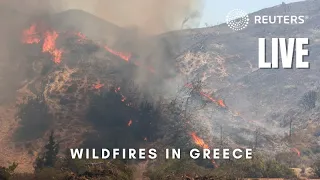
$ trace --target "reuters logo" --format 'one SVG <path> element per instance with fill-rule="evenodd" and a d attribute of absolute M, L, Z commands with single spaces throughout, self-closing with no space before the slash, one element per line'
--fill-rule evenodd
<path fill-rule="evenodd" d="M 246 28 L 249 23 L 249 17 L 247 13 L 239 9 L 235 9 L 231 11 L 227 14 L 226 21 L 227 24 L 232 30 L 237 31 L 241 30 L 245 28 Z"/>

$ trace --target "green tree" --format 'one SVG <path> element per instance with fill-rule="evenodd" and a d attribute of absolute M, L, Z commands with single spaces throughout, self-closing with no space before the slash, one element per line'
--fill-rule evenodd
<path fill-rule="evenodd" d="M 35 169 L 37 170 L 41 169 L 45 167 L 54 167 L 55 164 L 57 160 L 57 156 L 59 152 L 59 143 L 57 142 L 56 141 L 54 137 L 54 131 L 51 131 L 51 134 L 50 134 L 48 143 L 45 145 L 45 149 L 46 149 L 44 153 L 39 155 L 36 160 L 35 165 Z"/>

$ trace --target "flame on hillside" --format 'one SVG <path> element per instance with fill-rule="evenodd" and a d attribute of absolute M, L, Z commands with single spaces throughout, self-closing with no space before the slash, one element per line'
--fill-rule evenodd
<path fill-rule="evenodd" d="M 209 149 L 209 145 L 205 143 L 203 139 L 197 136 L 195 132 L 192 132 L 191 135 L 193 142 L 200 147 L 204 149 Z M 212 159 L 211 161 L 214 166 L 214 167 L 218 167 L 218 166 L 214 160 Z"/>
<path fill-rule="evenodd" d="M 36 44 L 40 42 L 41 40 L 39 36 L 36 31 L 36 24 L 31 25 L 28 29 L 26 29 L 23 31 L 22 42 L 26 44 Z"/>
<path fill-rule="evenodd" d="M 218 106 L 220 106 L 225 108 L 226 106 L 223 100 L 221 99 L 216 102 L 220 105 Z"/>
<path fill-rule="evenodd" d="M 79 38 L 78 41 L 79 42 L 86 40 L 87 40 L 86 36 L 80 32 L 78 32 L 74 34 Z"/>
<path fill-rule="evenodd" d="M 22 33 L 22 43 L 27 44 L 37 44 L 41 42 L 43 39 L 42 52 L 44 53 L 48 53 L 52 55 L 53 60 L 56 64 L 60 64 L 61 62 L 63 51 L 62 49 L 58 49 L 56 45 L 56 42 L 58 38 L 60 33 L 56 31 L 46 31 L 43 36 L 41 36 L 41 32 L 37 32 L 37 26 L 36 24 L 32 24 L 29 28 L 25 29 Z M 131 57 L 131 53 L 126 53 L 118 51 L 115 50 L 106 45 L 102 45 L 99 43 L 94 43 L 97 45 L 102 48 L 106 50 L 110 53 L 128 62 Z M 82 42 L 88 39 L 87 38 L 86 36 L 80 32 L 75 32 L 74 35 L 78 37 L 78 42 Z"/>
<path fill-rule="evenodd" d="M 209 147 L 204 141 L 204 140 L 197 136 L 195 132 L 193 132 L 192 131 L 191 136 L 195 144 L 205 149 L 209 149 Z"/>
<path fill-rule="evenodd" d="M 297 148 L 292 148 L 291 150 L 296 153 L 297 153 L 297 154 L 300 158 L 301 153 L 300 152 Z"/>
<path fill-rule="evenodd" d="M 94 89 L 98 89 L 97 90 L 102 88 L 104 85 L 105 84 L 98 83 L 94 85 L 93 84 Z"/>
<path fill-rule="evenodd" d="M 226 108 L 226 106 L 223 100 L 221 99 L 218 100 L 214 98 L 208 94 L 202 91 L 197 92 L 202 96 L 207 98 L 208 99 L 212 102 L 216 103 L 217 105 L 221 107 Z M 193 88 L 193 85 L 189 83 L 185 85 L 185 87 L 192 88 Z"/>
<path fill-rule="evenodd" d="M 45 33 L 45 37 L 43 45 L 42 52 L 46 52 L 52 55 L 53 59 L 53 60 L 56 64 L 60 64 L 61 63 L 62 51 L 61 49 L 57 49 L 56 46 L 56 41 L 59 35 L 56 31 L 51 31 L 53 32 L 48 31 Z"/>
<path fill-rule="evenodd" d="M 124 60 L 129 61 L 130 57 L 131 59 L 131 54 L 127 53 L 119 52 L 112 49 L 107 46 L 104 46 L 105 49 L 112 54 L 117 56 Z"/>
<path fill-rule="evenodd" d="M 60 64 L 64 50 L 57 48 L 56 42 L 62 32 L 52 31 L 47 31 L 44 33 L 37 32 L 37 27 L 35 23 L 27 29 L 23 31 L 23 35 L 22 42 L 26 44 L 35 44 L 43 42 L 42 47 L 42 53 L 48 53 L 52 56 L 53 60 L 56 64 Z M 119 58 L 132 63 L 137 66 L 146 67 L 148 71 L 155 73 L 155 69 L 151 67 L 147 66 L 142 66 L 139 62 L 135 61 L 131 61 L 132 54 L 118 51 L 112 49 L 108 46 L 97 42 L 92 42 L 95 44 L 104 49 L 111 54 Z M 191 135 L 193 142 L 198 146 L 205 149 L 209 149 L 209 145 L 205 143 L 203 139 L 197 136 L 195 132 L 192 132 Z M 215 103 L 220 107 L 227 108 L 223 100 L 221 99 L 217 100 L 204 92 L 200 91 L 201 92 L 197 92 L 202 96 L 207 98 L 211 101 Z M 78 38 L 77 42 L 83 42 L 88 40 L 86 36 L 80 32 L 71 33 Z M 117 87 L 113 91 L 121 96 L 121 101 L 126 103 L 129 107 L 130 103 L 126 102 L 127 98 L 120 92 L 121 88 Z M 104 85 L 99 82 L 92 85 L 94 89 L 100 90 Z M 133 122 L 130 118 L 126 126 L 131 126 Z M 191 84 L 187 84 L 186 87 L 193 88 Z M 212 160 L 213 166 L 217 167 L 216 163 Z M 147 139 L 145 136 L 144 140 L 147 141 Z"/>
<path fill-rule="evenodd" d="M 127 126 L 131 126 L 132 122 L 132 120 L 130 119 L 127 125 Z"/>

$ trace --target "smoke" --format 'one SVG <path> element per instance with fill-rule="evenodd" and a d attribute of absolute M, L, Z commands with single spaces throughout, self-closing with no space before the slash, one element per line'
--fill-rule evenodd
<path fill-rule="evenodd" d="M 166 92 L 171 94 L 177 90 L 171 84 L 165 83 L 166 79 L 175 76 L 175 55 L 179 50 L 181 45 L 181 39 L 177 34 L 171 33 L 162 38 L 150 38 L 150 36 L 187 27 L 189 28 L 198 27 L 200 21 L 203 4 L 203 0 L 113 0 L 93 0 L 89 1 L 83 0 L 61 0 L 63 7 L 58 7 L 62 10 L 73 9 L 82 9 L 118 26 L 129 29 L 128 31 L 122 32 L 116 32 L 104 35 L 109 37 L 108 43 L 119 50 L 132 52 L 138 55 L 138 61 L 146 67 L 152 67 L 156 72 L 155 78 L 150 79 L 150 73 L 143 69 L 138 69 L 133 76 L 137 84 L 146 92 L 154 98 L 165 89 Z M 84 28 L 90 27 L 91 29 L 86 31 L 91 34 L 100 34 L 98 33 L 92 33 L 92 26 L 85 23 Z"/>
<path fill-rule="evenodd" d="M 135 27 L 146 33 L 155 34 L 173 30 L 180 29 L 183 22 L 186 18 L 190 22 L 192 22 L 191 27 L 196 27 L 200 21 L 203 4 L 203 0 L 142 0 L 138 1 L 134 0 L 92 0 L 90 1 L 84 0 L 14 0 L 8 1 L 0 1 L 1 10 L 8 9 L 21 13 L 28 16 L 32 15 L 65 11 L 71 9 L 80 9 L 95 15 L 105 20 L 122 27 Z"/>
<path fill-rule="evenodd" d="M 4 103 L 14 97 L 14 93 L 21 85 L 25 78 L 27 74 L 25 65 L 26 59 L 23 54 L 23 49 L 21 46 L 21 32 L 25 27 L 27 22 L 34 16 L 45 13 L 51 13 L 51 5 L 42 1 L 37 1 L 33 0 L 29 1 L 12 0 L 8 1 L 0 1 L 0 22 L 1 26 L 0 31 L 0 103 Z"/>
<path fill-rule="evenodd" d="M 2 83 L 0 91 L 4 97 L 3 89 L 9 92 L 18 88 L 26 78 L 28 73 L 28 66 L 33 66 L 28 63 L 24 53 L 16 53 L 25 51 L 21 44 L 21 33 L 33 20 L 45 19 L 45 21 L 56 14 L 71 9 L 80 9 L 99 17 L 106 21 L 106 22 L 92 22 L 92 18 L 82 18 L 75 15 L 72 17 L 62 17 L 55 25 L 72 24 L 91 38 L 90 35 L 94 35 L 100 39 L 106 39 L 108 45 L 115 48 L 120 51 L 126 51 L 135 53 L 140 63 L 157 70 L 157 80 L 150 82 L 149 74 L 144 71 L 139 70 L 133 75 L 137 82 L 149 91 L 153 91 L 159 88 L 152 85 L 160 86 L 159 81 L 173 73 L 174 61 L 173 63 L 174 53 L 179 49 L 180 39 L 177 35 L 171 34 L 164 38 L 151 38 L 153 35 L 179 29 L 183 26 L 188 27 L 196 27 L 200 21 L 203 2 L 198 0 L 103 0 L 27 0 L 6 0 L 0 2 L 0 22 L 2 27 L 0 31 L 0 69 L 1 67 L 0 79 Z M 116 28 L 102 27 L 107 21 L 123 28 Z M 7 82 L 8 77 L 9 75 L 11 80 Z"/>
<path fill-rule="evenodd" d="M 32 24 L 40 22 L 40 33 L 57 28 L 57 32 L 66 31 L 68 27 L 74 26 L 76 30 L 80 31 L 90 39 L 103 41 L 110 47 L 118 51 L 130 52 L 135 56 L 134 59 L 144 66 L 136 70 L 130 77 L 148 94 L 152 97 L 160 90 L 165 90 L 164 84 L 166 80 L 174 71 L 174 57 L 176 51 L 181 43 L 180 38 L 176 33 L 170 33 L 163 36 L 154 36 L 154 35 L 174 30 L 180 29 L 185 19 L 188 19 L 189 26 L 196 26 L 200 16 L 193 16 L 196 14 L 200 15 L 201 7 L 201 1 L 190 0 L 104 0 L 22 0 L 1 0 L 0 6 L 0 104 L 9 102 L 12 103 L 16 101 L 17 90 L 23 90 L 23 95 L 43 93 L 38 91 L 38 86 L 48 85 L 41 81 L 48 77 L 42 77 L 41 72 L 35 70 L 38 62 L 44 64 L 51 61 L 50 57 L 46 57 L 42 51 L 41 47 L 42 41 L 38 44 L 28 45 L 21 43 L 22 32 Z M 5 126 L 1 132 L 11 137 L 7 132 L 11 132 L 15 125 L 10 126 Z M 62 12 L 70 9 L 80 9 L 102 18 L 100 19 L 83 12 L 75 11 Z M 6 141 L 0 141 L 0 147 L 4 147 L 7 153 L 8 150 Z M 150 75 L 146 67 L 152 67 L 155 71 L 154 75 Z M 11 118 L 3 118 L 0 123 L 11 122 Z M 116 61 L 122 61 L 114 57 L 110 59 Z M 3 160 L 9 160 L 6 156 Z M 64 62 L 62 57 L 62 68 Z M 66 54 L 70 49 L 66 49 Z M 27 88 L 23 89 L 26 84 Z M 75 58 L 74 61 L 79 60 Z"/>
<path fill-rule="evenodd" d="M 201 14 L 203 3 L 201 0 L 127 0 L 93 0 L 89 1 L 85 0 L 61 0 L 63 5 L 62 9 L 80 9 L 91 13 L 103 19 L 123 27 L 135 27 L 146 33 L 155 34 L 173 30 L 179 29 L 184 19 L 187 17 L 192 24 L 190 26 L 196 27 L 200 21 Z"/>
<path fill-rule="evenodd" d="M 152 96 L 162 90 L 159 86 L 163 86 L 165 81 L 175 75 L 175 57 L 181 43 L 180 37 L 175 33 L 168 33 L 164 36 L 153 36 L 157 34 L 179 29 L 183 26 L 196 27 L 200 21 L 202 6 L 202 1 L 194 0 L 142 0 L 138 1 L 134 0 L 93 0 L 89 1 L 83 0 L 13 0 L 0 2 L 0 22 L 2 27 L 0 31 L 0 66 L 1 70 L 0 77 L 1 84 L 0 91 L 4 97 L 8 97 L 6 92 L 12 93 L 24 84 L 28 77 L 33 65 L 29 62 L 24 51 L 26 51 L 21 42 L 21 32 L 34 21 L 39 22 L 38 20 L 46 21 L 54 27 L 67 27 L 71 24 L 90 38 L 94 38 L 99 40 L 104 39 L 109 46 L 119 51 L 129 52 L 134 54 L 139 64 L 143 64 L 144 68 L 136 70 L 131 76 L 142 89 Z M 106 21 L 94 21 L 98 18 L 90 17 L 86 13 L 70 15 L 66 13 L 62 15 L 54 23 L 50 21 L 59 13 L 71 9 L 78 9 L 86 11 Z M 147 68 L 156 70 L 154 78 L 150 79 L 150 72 L 146 71 Z M 106 22 L 110 22 L 116 25 L 115 27 Z"/>
<path fill-rule="evenodd" d="M 78 9 L 83 10 L 125 29 L 125 31 L 118 30 L 120 28 L 102 27 L 97 27 L 100 23 L 93 23 L 91 19 L 75 17 L 68 20 L 67 23 L 74 22 L 78 18 L 77 23 L 77 27 L 81 26 L 81 31 L 88 35 L 97 36 L 97 39 L 105 38 L 108 45 L 120 51 L 131 52 L 137 56 L 137 61 L 145 67 L 136 71 L 133 75 L 130 75 L 141 88 L 152 97 L 156 97 L 155 94 L 163 94 L 164 89 L 170 93 L 177 90 L 169 85 L 164 88 L 166 79 L 176 76 L 175 71 L 175 57 L 181 46 L 181 37 L 175 33 L 168 33 L 164 36 L 153 37 L 156 35 L 170 31 L 178 30 L 184 27 L 198 27 L 200 21 L 203 1 L 195 0 L 142 0 L 138 1 L 134 0 L 93 0 L 89 1 L 83 0 L 60 0 L 59 3 L 56 3 L 54 9 L 61 11 L 72 9 Z M 147 69 L 150 67 L 156 71 L 155 75 L 151 78 Z M 172 88 L 169 91 L 168 87 Z"/>
<path fill-rule="evenodd" d="M 46 21 L 45 17 L 50 17 L 65 10 L 74 9 L 80 9 L 102 18 L 105 22 L 94 22 L 92 18 L 83 18 L 77 15 L 67 17 L 63 17 L 58 21 L 54 23 L 54 26 L 60 26 L 72 24 L 90 38 L 94 36 L 97 40 L 106 39 L 108 45 L 115 48 L 120 51 L 125 51 L 132 52 L 138 56 L 139 63 L 157 70 L 157 80 L 150 82 L 149 74 L 139 69 L 134 76 L 137 82 L 146 89 L 151 92 L 160 88 L 155 88 L 153 84 L 159 86 L 159 82 L 172 73 L 174 65 L 173 60 L 174 52 L 179 49 L 180 39 L 177 35 L 170 34 L 165 38 L 151 38 L 153 35 L 165 32 L 179 29 L 184 25 L 188 24 L 188 27 L 195 27 L 200 21 L 202 5 L 202 1 L 194 0 L 142 0 L 138 1 L 134 0 L 93 0 L 89 1 L 85 0 L 14 0 L 10 1 L 1 1 L 0 14 L 1 12 L 0 22 L 2 26 L 0 37 L 0 50 L 2 66 L 6 61 L 8 66 L 17 68 L 9 71 L 13 73 L 12 78 L 20 76 L 15 82 L 22 81 L 26 74 L 24 67 L 29 65 L 23 63 L 24 55 L 16 52 L 24 51 L 19 40 L 21 32 L 33 21 L 40 17 Z M 103 27 L 107 21 L 123 28 L 117 28 Z M 1 71 L 7 76 L 7 72 Z"/>

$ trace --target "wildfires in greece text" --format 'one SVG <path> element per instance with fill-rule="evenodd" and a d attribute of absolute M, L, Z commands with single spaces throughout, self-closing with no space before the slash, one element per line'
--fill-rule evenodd
<path fill-rule="evenodd" d="M 136 149 L 132 148 L 126 149 L 89 149 L 78 148 L 74 149 L 70 149 L 70 152 L 72 159 L 130 159 L 137 159 L 141 160 L 146 159 L 150 159 L 152 160 L 158 158 L 157 150 L 153 148 L 149 149 Z M 192 159 L 252 159 L 252 149 L 198 149 L 194 148 L 189 151 L 188 154 Z M 165 149 L 165 159 L 178 159 L 182 158 L 181 149 Z"/>

